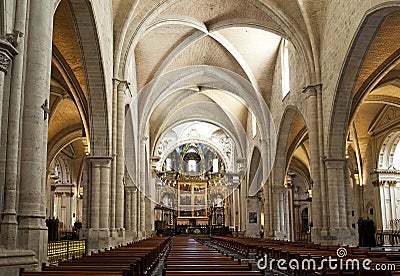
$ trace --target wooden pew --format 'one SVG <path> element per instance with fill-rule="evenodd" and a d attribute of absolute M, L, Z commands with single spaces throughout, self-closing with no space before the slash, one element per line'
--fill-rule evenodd
<path fill-rule="evenodd" d="M 90 275 L 97 276 L 126 276 L 123 271 L 83 271 L 85 272 L 79 271 L 38 271 L 36 272 L 26 271 L 22 268 L 21 267 L 19 275 L 22 276 L 37 276 L 41 275 L 50 276 L 59 276 L 57 275 L 64 276 L 86 276 L 84 275 L 92 276 Z"/>
<path fill-rule="evenodd" d="M 61 262 L 56 266 L 43 266 L 41 272 L 32 272 L 20 271 L 20 275 L 111 275 L 136 276 L 150 274 L 160 256 L 160 254 L 164 252 L 166 245 L 170 242 L 170 238 L 159 238 L 157 237 L 130 244 L 126 246 L 122 246 L 80 258 L 69 261 Z"/>
<path fill-rule="evenodd" d="M 171 243 L 171 248 L 164 264 L 163 275 L 209 275 L 213 274 L 220 275 L 261 275 L 261 271 L 251 271 L 251 264 L 244 265 L 238 261 L 234 261 L 232 257 L 224 255 L 216 250 L 202 244 L 192 239 L 180 237 L 175 237 Z"/>
<path fill-rule="evenodd" d="M 263 239 L 224 237 L 213 237 L 211 241 L 216 244 L 247 255 L 252 252 L 251 247 L 258 242 L 256 253 L 257 259 L 265 256 L 269 259 L 285 259 L 287 264 L 290 260 L 295 259 L 300 263 L 304 260 L 312 259 L 316 261 L 316 266 L 319 267 L 322 261 L 330 256 L 333 258 L 338 258 L 336 250 L 342 246 L 322 246 L 318 244 L 307 244 L 295 242 L 281 241 Z M 396 271 L 400 271 L 400 252 L 386 251 L 372 251 L 368 249 L 355 247 L 344 247 L 347 251 L 347 255 L 342 259 L 344 263 L 349 259 L 353 260 L 356 259 L 361 262 L 367 258 L 373 262 L 369 265 L 373 270 L 348 271 L 344 269 L 342 270 L 338 269 L 332 270 L 326 267 L 321 271 L 315 271 L 311 270 L 303 271 L 296 271 L 292 270 L 284 271 L 294 275 L 341 275 L 374 276 L 386 276 L 391 275 L 391 271 L 379 271 L 374 269 L 377 264 L 384 265 L 395 264 Z M 276 265 L 274 268 L 277 269 Z"/>

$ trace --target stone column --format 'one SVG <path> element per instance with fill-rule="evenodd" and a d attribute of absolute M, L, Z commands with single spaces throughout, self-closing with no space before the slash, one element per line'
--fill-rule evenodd
<path fill-rule="evenodd" d="M 140 142 L 139 149 L 139 171 L 140 169 L 139 178 L 140 191 L 139 198 L 140 221 L 139 226 L 140 234 L 141 238 L 146 236 L 146 228 L 145 219 L 146 213 L 145 192 L 145 185 L 148 183 L 145 183 L 146 179 L 146 163 L 145 165 L 146 159 L 146 142 L 148 138 L 143 136 L 140 139 L 139 144 Z"/>
<path fill-rule="evenodd" d="M 11 79 L 11 88 L 9 104 L 7 138 L 6 161 L 6 173 L 4 187 L 4 206 L 1 223 L 1 244 L 7 249 L 15 249 L 17 245 L 17 228 L 16 209 L 18 166 L 18 149 L 20 121 L 20 110 L 22 85 L 23 55 L 18 55 L 14 58 Z M 9 64 L 13 56 L 18 51 L 23 51 L 23 43 L 17 46 L 17 50 L 7 41 L 0 39 L 0 114 L 2 114 L 2 106 L 4 90 L 4 76 L 7 72 Z M 17 14 L 24 10 L 26 13 L 26 3 L 19 3 L 17 6 Z M 25 30 L 25 19 L 23 25 L 16 28 L 23 27 Z M 1 128 L 1 119 L 0 121 L 0 130 Z"/>
<path fill-rule="evenodd" d="M 350 234 L 347 224 L 347 201 L 345 193 L 346 187 L 350 183 L 346 183 L 346 179 L 345 175 L 347 166 L 347 159 L 326 159 L 325 162 L 329 191 L 329 198 L 328 196 L 329 204 L 329 213 L 330 223 L 329 232 L 330 234 L 327 240 L 327 244 L 340 244 L 348 242 Z"/>
<path fill-rule="evenodd" d="M 6 40 L 5 38 L 1 38 L 0 41 L 0 93 L 0 103 L 3 103 L 3 94 L 5 94 L 4 88 L 5 88 L 4 78 L 8 71 L 8 68 L 13 58 L 13 56 L 17 54 L 18 52 L 11 43 Z M 0 106 L 0 114 L 2 114 L 2 106 Z M 1 130 L 1 126 L 0 124 L 0 128 Z"/>
<path fill-rule="evenodd" d="M 293 241 L 294 239 L 294 224 L 293 226 L 294 220 L 294 212 L 292 194 L 292 185 L 291 178 L 289 175 L 288 179 L 289 178 L 286 184 L 286 190 L 284 198 L 285 200 L 285 204 L 287 212 L 286 211 L 285 221 L 287 237 L 288 239 Z"/>
<path fill-rule="evenodd" d="M 271 226 L 271 221 L 270 216 L 271 218 L 270 204 L 269 199 L 270 201 L 270 183 L 269 176 L 270 178 L 269 172 L 270 174 L 269 167 L 270 162 L 269 153 L 270 152 L 268 149 L 269 145 L 267 140 L 266 139 L 262 139 L 260 140 L 261 146 L 261 152 L 263 164 L 263 191 L 264 206 L 263 204 L 264 212 L 264 237 L 267 237 L 272 230 Z"/>
<path fill-rule="evenodd" d="M 273 221 L 272 225 L 273 233 L 272 237 L 279 237 L 281 229 L 280 218 L 281 213 L 280 212 L 280 195 L 281 197 L 280 191 L 281 187 L 275 186 L 273 187 L 272 188 L 272 198 L 270 199 L 272 202 L 272 206 L 271 210 L 275 210 L 272 213 Z"/>
<path fill-rule="evenodd" d="M 109 209 L 110 197 L 109 199 L 110 189 L 110 183 L 111 157 L 104 156 L 92 156 L 88 158 L 90 162 L 91 171 L 89 184 L 90 186 L 90 227 L 87 234 L 88 244 L 88 249 L 89 251 L 107 248 L 110 242 L 110 233 L 109 228 L 110 222 Z"/>
<path fill-rule="evenodd" d="M 110 225 L 109 207 L 110 199 L 110 178 L 111 162 L 112 158 L 103 158 L 98 160 L 100 164 L 100 199 L 99 222 L 99 226 L 102 231 L 109 231 Z"/>
<path fill-rule="evenodd" d="M 355 236 L 355 231 L 353 227 L 352 226 L 353 219 L 352 210 L 355 209 L 354 205 L 356 200 L 354 198 L 354 194 L 350 185 L 350 174 L 348 166 L 348 162 L 345 162 L 344 177 L 343 187 L 345 202 L 346 200 L 346 223 L 347 221 L 346 227 L 350 230 L 352 235 L 354 234 Z M 353 184 L 353 189 L 357 189 L 355 188 Z"/>
<path fill-rule="evenodd" d="M 329 199 L 328 197 L 329 205 L 329 220 L 329 224 L 330 228 L 335 228 L 335 229 L 339 228 L 339 222 L 340 216 L 339 207 L 338 188 L 338 184 L 339 180 L 337 175 L 338 171 L 337 165 L 341 166 L 340 162 L 340 160 L 338 164 L 334 159 L 332 162 L 327 161 L 326 164 L 326 169 L 328 178 L 329 188 Z M 313 206 L 314 204 L 314 193 L 313 195 Z"/>
<path fill-rule="evenodd" d="M 130 229 L 134 231 L 134 236 L 136 235 L 138 230 L 137 227 L 138 223 L 137 222 L 138 217 L 137 216 L 137 210 L 138 212 L 137 203 L 137 189 L 135 186 L 132 191 L 132 198 L 131 196 L 132 201 L 131 206 L 131 224 Z"/>
<path fill-rule="evenodd" d="M 246 183 L 248 181 L 246 177 L 242 182 L 242 183 L 239 190 L 239 196 L 240 216 L 240 224 L 239 229 L 240 231 L 244 231 L 248 229 L 246 229 L 247 221 L 247 202 L 246 198 L 247 192 L 247 187 L 243 184 Z"/>
<path fill-rule="evenodd" d="M 268 199 L 269 200 L 265 203 L 268 204 L 269 213 L 268 220 L 268 237 L 273 238 L 274 236 L 274 221 L 273 202 L 273 195 L 272 188 L 273 190 L 272 184 L 273 178 L 273 174 L 272 174 L 267 181 L 268 185 L 267 186 L 267 191 L 264 193 L 267 195 Z"/>
<path fill-rule="evenodd" d="M 292 238 L 293 241 L 297 241 L 299 238 L 300 237 L 299 234 L 301 230 L 301 225 L 302 219 L 301 221 L 300 205 L 297 203 L 293 205 L 294 215 L 292 219 L 294 220 L 294 235 Z"/>
<path fill-rule="evenodd" d="M 125 91 L 128 85 L 126 81 L 122 81 L 118 84 L 117 91 L 117 151 L 117 155 L 116 172 L 117 176 L 116 183 L 116 191 L 115 212 L 116 220 L 115 218 L 116 228 L 122 231 L 124 226 L 124 214 L 123 210 L 124 204 L 124 175 L 125 171 L 124 156 L 124 147 L 123 145 L 125 113 Z"/>
<path fill-rule="evenodd" d="M 99 223 L 100 215 L 100 192 L 101 188 L 100 181 L 101 177 L 100 168 L 100 164 L 99 160 L 90 158 L 91 168 L 91 176 L 89 185 L 91 186 L 90 193 L 91 202 L 90 209 L 90 228 L 98 230 L 100 225 Z"/>
<path fill-rule="evenodd" d="M 310 118 L 309 129 L 310 161 L 311 173 L 313 197 L 312 207 L 313 209 L 313 214 L 312 221 L 313 225 L 312 232 L 312 236 L 313 242 L 319 242 L 322 229 L 324 227 L 323 222 L 323 218 L 326 213 L 325 204 L 323 204 L 323 185 L 320 178 L 320 166 L 319 157 L 320 159 L 319 145 L 318 114 L 317 91 L 316 87 L 310 85 L 305 91 L 307 94 L 308 117 Z"/>
<path fill-rule="evenodd" d="M 118 109 L 117 100 L 118 88 L 119 80 L 113 78 L 113 95 L 112 108 L 113 112 L 112 113 L 112 152 L 114 158 L 112 162 L 111 174 L 110 197 L 110 210 L 111 224 L 110 226 L 112 230 L 116 231 L 116 221 L 115 223 L 116 217 L 115 211 L 116 205 L 116 192 L 117 170 L 117 126 L 117 107 Z"/>
<path fill-rule="evenodd" d="M 131 215 L 132 208 L 131 203 L 132 205 L 132 192 L 133 188 L 130 187 L 126 187 L 125 190 L 125 229 L 130 231 L 131 230 L 132 230 L 131 225 L 132 213 Z"/>
<path fill-rule="evenodd" d="M 86 230 L 90 228 L 90 220 L 91 222 L 90 213 L 90 193 L 91 195 L 89 184 L 89 163 L 87 158 L 85 156 L 83 163 L 82 179 L 81 183 L 83 190 L 82 214 L 82 228 L 83 230 L 81 232 L 83 236 Z"/>
<path fill-rule="evenodd" d="M 19 223 L 18 240 L 20 248 L 30 249 L 35 252 L 39 263 L 46 262 L 47 244 L 47 228 L 45 225 L 45 213 L 41 207 L 46 203 L 42 202 L 45 183 L 46 163 L 43 158 L 47 151 L 46 145 L 47 139 L 47 120 L 44 120 L 44 110 L 40 107 L 49 99 L 50 85 L 52 45 L 53 15 L 53 3 L 50 1 L 31 1 L 29 7 L 28 40 L 27 45 L 23 112 L 20 172 L 19 207 Z M 43 142 L 44 135 L 46 138 Z"/>

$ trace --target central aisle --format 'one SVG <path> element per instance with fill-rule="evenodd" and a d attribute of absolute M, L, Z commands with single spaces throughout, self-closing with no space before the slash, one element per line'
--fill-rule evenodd
<path fill-rule="evenodd" d="M 172 239 L 170 249 L 167 255 L 164 265 L 163 275 L 169 276 L 188 275 L 206 275 L 210 274 L 223 275 L 240 275 L 244 276 L 249 275 L 261 275 L 261 272 L 251 270 L 251 265 L 247 264 L 242 264 L 238 261 L 233 260 L 231 257 L 225 255 L 214 249 L 202 244 L 191 237 L 181 236 L 177 236 Z"/>

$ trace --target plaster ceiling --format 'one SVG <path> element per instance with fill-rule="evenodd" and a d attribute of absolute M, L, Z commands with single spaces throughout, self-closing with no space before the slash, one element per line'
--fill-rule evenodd
<path fill-rule="evenodd" d="M 223 68 L 235 73 L 240 78 L 246 79 L 253 87 L 257 91 L 267 99 L 272 88 L 275 69 L 280 44 L 282 37 L 259 27 L 264 25 L 278 32 L 282 29 L 259 5 L 249 1 L 229 0 L 217 1 L 203 0 L 195 1 L 179 1 L 163 9 L 158 6 L 159 14 L 153 9 L 154 19 L 144 18 L 150 20 L 147 30 L 140 38 L 134 50 L 134 62 L 136 69 L 137 91 L 142 94 L 146 85 L 162 74 L 190 66 L 202 65 Z M 155 135 L 161 132 L 162 121 L 172 120 L 168 117 L 187 106 L 193 106 L 197 104 L 200 109 L 203 103 L 216 104 L 229 116 L 235 121 L 239 122 L 242 128 L 246 130 L 249 111 L 249 104 L 235 97 L 228 91 L 219 91 L 210 87 L 205 90 L 203 86 L 201 95 L 191 96 L 182 100 L 183 89 L 166 98 L 154 108 L 149 123 L 150 134 Z M 215 119 L 219 119 L 210 115 L 201 117 L 204 121 Z M 139 2 L 135 10 L 139 11 L 144 3 Z M 254 25 L 244 26 L 249 22 L 258 22 L 258 26 Z M 122 5 L 122 1 L 114 1 L 114 5 Z M 193 86 L 197 88 L 197 84 L 193 78 Z M 151 141 L 155 141 L 158 137 L 150 137 Z M 134 18 L 130 24 L 134 24 Z"/>

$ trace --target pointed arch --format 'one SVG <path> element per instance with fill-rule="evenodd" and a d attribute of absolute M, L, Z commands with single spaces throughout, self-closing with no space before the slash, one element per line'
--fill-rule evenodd
<path fill-rule="evenodd" d="M 98 33 L 94 14 L 90 0 L 68 0 L 78 39 L 85 75 L 85 81 L 88 98 L 89 113 L 90 145 L 90 151 L 93 156 L 109 156 L 110 152 L 109 131 L 108 105 L 102 56 L 100 49 Z"/>
<path fill-rule="evenodd" d="M 354 91 L 362 65 L 365 61 L 369 48 L 373 42 L 376 35 L 385 19 L 391 14 L 400 11 L 400 1 L 393 1 L 375 7 L 367 12 L 359 27 L 357 32 L 354 37 L 342 69 L 337 87 L 330 120 L 329 126 L 327 146 L 327 155 L 331 158 L 344 158 L 346 154 L 346 140 L 348 129 L 352 114 L 351 113 Z"/>

